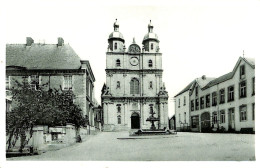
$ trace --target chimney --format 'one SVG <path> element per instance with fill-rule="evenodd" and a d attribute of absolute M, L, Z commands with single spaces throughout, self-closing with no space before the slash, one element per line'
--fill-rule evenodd
<path fill-rule="evenodd" d="M 34 40 L 30 37 L 26 37 L 26 46 L 31 46 L 32 44 L 33 42 L 34 44 Z"/>
<path fill-rule="evenodd" d="M 206 79 L 206 75 L 204 75 L 201 77 L 204 81 Z"/>
<path fill-rule="evenodd" d="M 62 37 L 58 37 L 58 44 L 56 45 L 61 46 L 65 45 L 64 44 L 64 41 Z"/>

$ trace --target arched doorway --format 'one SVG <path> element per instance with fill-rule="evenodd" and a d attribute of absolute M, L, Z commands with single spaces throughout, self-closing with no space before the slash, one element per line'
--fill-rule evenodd
<path fill-rule="evenodd" d="M 140 118 L 138 113 L 133 113 L 131 116 L 131 129 L 140 129 Z"/>
<path fill-rule="evenodd" d="M 210 132 L 211 130 L 210 117 L 210 113 L 208 112 L 203 112 L 205 113 L 201 114 L 201 132 Z"/>

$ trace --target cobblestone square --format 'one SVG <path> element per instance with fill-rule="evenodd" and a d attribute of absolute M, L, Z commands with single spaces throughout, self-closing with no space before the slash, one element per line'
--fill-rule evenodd
<path fill-rule="evenodd" d="M 127 139 L 130 138 L 136 138 L 134 137 L 129 137 L 128 132 L 102 132 L 97 135 L 91 136 L 85 141 L 72 146 L 55 151 L 50 151 L 40 155 L 24 157 L 9 158 L 6 160 L 52 160 L 75 161 L 143 161 L 242 161 L 247 160 L 245 161 L 255 160 L 255 135 L 249 134 L 221 134 L 180 132 L 176 135 L 154 136 L 140 136 L 135 139 Z"/>

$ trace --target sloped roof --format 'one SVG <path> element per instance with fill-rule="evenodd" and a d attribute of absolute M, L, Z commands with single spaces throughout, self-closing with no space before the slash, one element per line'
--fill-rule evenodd
<path fill-rule="evenodd" d="M 197 78 L 197 82 L 198 84 L 201 88 L 205 87 L 208 83 L 217 78 L 209 77 L 205 77 L 205 79 L 199 78 Z"/>
<path fill-rule="evenodd" d="M 194 80 L 190 83 L 182 90 L 177 94 L 173 97 L 176 97 L 185 92 L 189 90 L 195 82 L 195 80 Z"/>
<path fill-rule="evenodd" d="M 78 55 L 77 55 L 70 45 L 66 44 L 65 44 L 61 46 L 57 46 L 57 44 L 38 44 L 34 43 L 30 46 L 26 46 L 26 44 L 7 44 L 6 47 L 6 66 L 13 66 L 24 67 L 28 69 L 80 69 L 81 65 L 80 59 Z"/>
<path fill-rule="evenodd" d="M 250 64 L 252 65 L 250 66 L 255 66 L 255 58 L 251 58 L 245 57 L 243 59 Z"/>
<path fill-rule="evenodd" d="M 233 72 L 230 72 L 217 78 L 211 81 L 206 85 L 205 86 L 204 88 L 203 86 L 203 90 L 213 86 L 217 84 L 221 83 L 227 80 L 232 78 L 232 76 Z"/>

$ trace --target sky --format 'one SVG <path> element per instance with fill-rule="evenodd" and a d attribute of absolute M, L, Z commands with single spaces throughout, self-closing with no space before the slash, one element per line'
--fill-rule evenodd
<path fill-rule="evenodd" d="M 174 102 L 173 97 L 194 79 L 206 74 L 206 77 L 218 77 L 232 71 L 239 56 L 243 56 L 243 49 L 245 57 L 257 57 L 260 53 L 259 49 L 260 33 L 259 34 L 260 27 L 259 20 L 260 12 L 259 8 L 260 2 L 255 0 L 201 0 L 193 1 L 189 0 L 155 1 L 120 1 L 112 0 L 108 1 L 72 0 L 26 0 L 18 1 L 10 0 L 4 2 L 1 6 L 1 14 L 5 31 L 4 35 L 5 43 L 25 43 L 26 37 L 32 37 L 35 42 L 57 43 L 57 37 L 63 37 L 65 43 L 69 43 L 82 60 L 89 60 L 96 79 L 95 86 L 95 97 L 100 104 L 100 96 L 102 87 L 105 82 L 105 69 L 106 53 L 108 44 L 107 40 L 109 35 L 113 30 L 113 24 L 116 18 L 120 26 L 119 31 L 123 34 L 125 41 L 126 48 L 132 43 L 133 37 L 139 46 L 142 46 L 142 40 L 144 36 L 148 31 L 147 27 L 150 19 L 154 27 L 154 32 L 158 35 L 160 42 L 160 50 L 163 54 L 162 59 L 163 71 L 163 81 L 169 94 L 169 116 L 174 115 Z"/>

